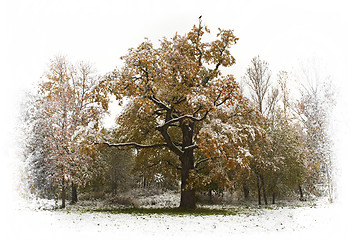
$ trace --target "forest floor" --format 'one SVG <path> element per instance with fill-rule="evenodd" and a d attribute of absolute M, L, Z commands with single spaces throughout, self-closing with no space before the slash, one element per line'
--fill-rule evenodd
<path fill-rule="evenodd" d="M 82 239 L 101 239 L 119 236 L 118 240 L 126 237 L 136 239 L 164 239 L 167 235 L 169 239 L 177 239 L 194 236 L 210 239 L 221 236 L 228 237 L 238 236 L 242 239 L 254 239 L 260 235 L 274 239 L 291 239 L 306 238 L 313 235 L 326 239 L 337 236 L 337 233 L 346 231 L 349 224 L 340 217 L 342 212 L 338 205 L 329 203 L 324 199 L 303 202 L 299 201 L 281 201 L 274 205 L 259 206 L 254 202 L 246 203 L 242 202 L 222 204 L 206 204 L 198 205 L 199 209 L 194 212 L 181 212 L 175 209 L 180 198 L 176 192 L 169 192 L 161 194 L 137 197 L 132 200 L 118 200 L 132 206 L 118 206 L 114 201 L 90 200 L 83 200 L 74 205 L 69 205 L 64 209 L 57 209 L 57 202 L 40 199 L 24 202 L 11 211 L 11 216 L 5 224 L 5 239 Z"/>

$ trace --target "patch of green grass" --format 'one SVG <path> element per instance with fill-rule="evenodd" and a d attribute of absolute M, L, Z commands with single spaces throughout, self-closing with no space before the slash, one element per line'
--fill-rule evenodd
<path fill-rule="evenodd" d="M 178 208 L 123 208 L 119 209 L 101 209 L 91 210 L 87 212 L 97 212 L 115 214 L 122 214 L 145 215 L 150 215 L 154 214 L 161 215 L 168 215 L 176 216 L 189 215 L 198 216 L 221 215 L 237 215 L 242 213 L 235 209 L 215 209 L 201 208 L 191 209 L 193 210 Z"/>

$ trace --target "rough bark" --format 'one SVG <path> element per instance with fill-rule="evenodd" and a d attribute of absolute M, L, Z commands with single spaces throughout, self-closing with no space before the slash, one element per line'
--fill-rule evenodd
<path fill-rule="evenodd" d="M 179 158 L 181 162 L 181 195 L 180 208 L 192 209 L 196 209 L 196 204 L 195 189 L 191 188 L 187 186 L 187 181 L 189 176 L 190 170 L 194 169 L 194 163 L 193 148 L 185 150 L 184 151 L 183 155 Z M 183 148 L 186 146 L 190 146 L 192 145 L 193 135 L 193 126 L 188 124 L 183 124 L 182 126 L 183 138 Z"/>
<path fill-rule="evenodd" d="M 189 171 L 192 169 L 190 163 L 191 163 L 190 159 L 184 159 L 184 162 L 182 163 L 181 178 L 181 195 L 180 208 L 193 209 L 197 208 L 196 207 L 195 189 L 191 189 L 187 188 L 187 180 L 189 176 Z"/>

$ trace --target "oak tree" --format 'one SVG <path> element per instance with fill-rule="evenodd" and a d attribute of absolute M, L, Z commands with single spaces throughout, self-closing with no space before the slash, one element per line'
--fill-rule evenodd
<path fill-rule="evenodd" d="M 218 29 L 216 40 L 209 42 L 203 41 L 205 33 L 210 33 L 209 29 L 201 24 L 201 18 L 199 25 L 194 27 L 185 35 L 176 34 L 171 39 L 163 38 L 160 42 L 158 47 L 154 47 L 151 41 L 145 40 L 136 48 L 130 48 L 128 54 L 122 57 L 124 64 L 122 68 L 114 71 L 108 75 L 106 84 L 119 101 L 129 101 L 129 106 L 124 109 L 117 121 L 122 133 L 120 143 L 106 143 L 106 145 L 119 148 L 126 147 L 135 147 L 143 151 L 150 148 L 159 149 L 175 156 L 161 159 L 165 164 L 180 170 L 181 184 L 181 196 L 180 207 L 192 209 L 196 207 L 195 192 L 197 184 L 206 184 L 210 179 L 201 179 L 197 172 L 209 166 L 213 176 L 223 176 L 222 181 L 226 182 L 222 173 L 225 167 L 234 167 L 250 156 L 242 139 L 247 135 L 241 131 L 247 131 L 241 124 L 236 122 L 237 113 L 245 117 L 249 111 L 247 102 L 241 94 L 239 86 L 232 75 L 223 75 L 220 67 L 230 67 L 236 62 L 229 49 L 237 43 L 238 39 L 231 30 Z M 149 151 L 149 154 L 157 154 L 159 150 Z M 235 126 L 241 126 L 238 130 Z"/>

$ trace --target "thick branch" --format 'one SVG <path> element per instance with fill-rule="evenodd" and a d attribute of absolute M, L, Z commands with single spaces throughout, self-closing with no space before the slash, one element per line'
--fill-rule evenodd
<path fill-rule="evenodd" d="M 166 142 L 166 146 L 172 151 L 179 156 L 182 156 L 184 152 L 177 147 L 173 142 L 171 139 L 171 138 L 167 131 L 167 128 L 163 127 L 164 128 L 157 128 L 157 129 L 162 135 Z"/>
<path fill-rule="evenodd" d="M 166 110 L 169 110 L 170 112 L 171 108 L 169 107 L 164 103 L 160 100 L 158 99 L 153 95 L 148 98 L 151 100 L 157 105 L 162 108 Z"/>
<path fill-rule="evenodd" d="M 156 116 L 160 116 L 164 114 L 163 111 L 164 113 L 165 109 L 159 109 L 155 110 L 153 114 L 158 115 Z"/>
<path fill-rule="evenodd" d="M 184 150 L 190 150 L 198 148 L 198 145 L 196 144 L 195 144 L 188 146 L 184 147 Z"/>
<path fill-rule="evenodd" d="M 185 119 L 189 119 L 196 122 L 204 120 L 207 116 L 210 110 L 206 111 L 206 112 L 203 117 L 199 118 L 197 118 L 191 115 L 184 115 L 180 117 L 174 118 L 164 123 L 163 125 L 159 126 L 156 127 L 157 130 L 163 128 L 164 128 L 172 124 L 173 123 L 184 120 Z"/>
<path fill-rule="evenodd" d="M 108 146 L 109 147 L 129 147 L 142 148 L 146 148 L 163 147 L 167 147 L 167 145 L 166 143 L 162 144 L 155 144 L 147 145 L 139 144 L 134 142 L 126 143 L 122 143 L 112 144 L 104 142 L 105 143 L 94 143 L 97 144 L 103 144 Z"/>

